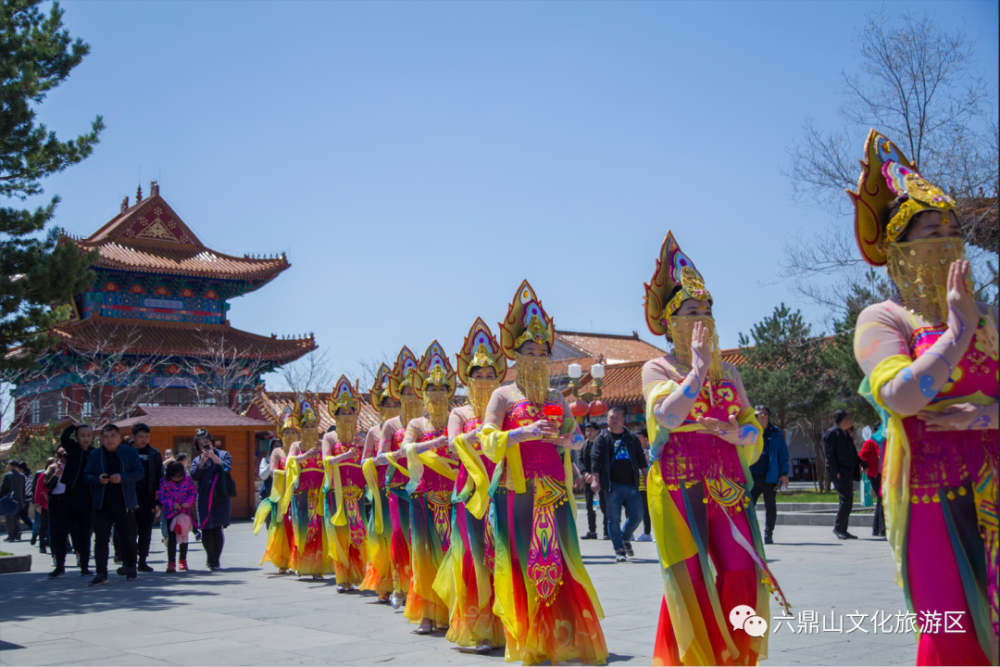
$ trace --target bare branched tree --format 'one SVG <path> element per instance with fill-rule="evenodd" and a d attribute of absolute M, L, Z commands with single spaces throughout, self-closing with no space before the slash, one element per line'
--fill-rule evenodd
<path fill-rule="evenodd" d="M 43 379 L 42 366 L 36 365 L 25 368 L 16 366 L 5 369 L 0 374 L 0 434 L 5 433 L 23 424 L 30 413 L 30 402 L 26 400 L 19 401 L 16 392 L 17 387 L 30 384 Z"/>
<path fill-rule="evenodd" d="M 949 192 L 956 200 L 963 222 L 980 299 L 997 301 L 997 237 L 998 135 L 994 88 L 975 70 L 974 45 L 962 28 L 946 33 L 925 12 L 890 16 L 880 12 L 869 14 L 856 40 L 860 64 L 858 73 L 843 74 L 842 128 L 827 132 L 808 119 L 804 122 L 802 139 L 788 147 L 792 166 L 783 174 L 789 178 L 795 200 L 819 206 L 841 219 L 816 234 L 794 238 L 785 244 L 781 279 L 794 278 L 796 288 L 804 297 L 843 314 L 851 287 L 871 279 L 853 244 L 850 223 L 845 219 L 853 210 L 844 190 L 856 187 L 861 142 L 871 127 L 878 129 L 899 145 L 926 177 Z"/>
<path fill-rule="evenodd" d="M 361 369 L 360 375 L 358 379 L 360 388 L 364 392 L 368 392 L 374 384 L 376 375 L 379 369 L 383 363 L 392 369 L 395 359 L 390 359 L 388 355 L 383 351 L 381 355 L 377 357 L 372 357 L 366 360 L 359 360 L 357 362 Z"/>
<path fill-rule="evenodd" d="M 67 401 L 67 414 L 76 419 L 106 421 L 117 421 L 129 417 L 137 405 L 157 403 L 164 389 L 155 380 L 165 362 L 164 357 L 155 350 L 144 350 L 141 355 L 136 353 L 142 335 L 139 327 L 133 324 L 122 323 L 117 325 L 105 336 L 91 340 L 85 345 L 76 343 L 71 347 L 75 367 L 73 372 L 77 380 L 75 384 L 83 389 L 83 402 Z"/>
<path fill-rule="evenodd" d="M 295 361 L 281 367 L 278 372 L 284 385 L 285 390 L 295 392 L 308 392 L 317 393 L 330 391 L 337 377 L 328 356 L 328 349 L 324 348 L 312 351 Z"/>
<path fill-rule="evenodd" d="M 254 346 L 240 345 L 227 338 L 225 333 L 197 330 L 196 335 L 202 351 L 199 357 L 184 359 L 181 365 L 194 405 L 228 407 L 238 413 L 242 413 L 249 407 L 257 380 L 262 372 L 270 371 L 270 362 L 263 358 L 261 349 Z"/>

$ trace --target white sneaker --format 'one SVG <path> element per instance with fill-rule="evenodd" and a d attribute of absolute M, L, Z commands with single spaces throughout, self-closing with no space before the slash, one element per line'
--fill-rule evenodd
<path fill-rule="evenodd" d="M 639 542 L 652 542 L 652 538 L 650 534 L 646 533 L 646 534 L 641 535 L 634 541 Z"/>

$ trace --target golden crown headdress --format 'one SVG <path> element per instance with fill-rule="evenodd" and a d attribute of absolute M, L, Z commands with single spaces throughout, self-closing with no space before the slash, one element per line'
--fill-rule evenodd
<path fill-rule="evenodd" d="M 279 415 L 277 426 L 277 433 L 280 438 L 286 430 L 298 431 L 298 429 L 295 424 L 294 417 L 294 412 L 292 406 L 288 406 L 286 405 Z"/>
<path fill-rule="evenodd" d="M 413 385 L 413 377 L 417 364 L 417 360 L 414 354 L 405 345 L 401 350 L 399 354 L 389 377 L 389 381 L 387 389 L 390 397 L 398 401 L 402 399 L 402 392 L 403 388 Z"/>
<path fill-rule="evenodd" d="M 884 136 L 872 128 L 865 143 L 865 160 L 859 160 L 861 171 L 857 191 L 846 190 L 855 207 L 855 237 L 863 259 L 870 265 L 881 266 L 886 263 L 888 244 L 896 241 L 906 228 L 913 216 L 923 211 L 933 210 L 946 214 L 954 209 L 955 203 L 941 188 L 926 181 L 898 148 Z M 881 222 L 886 211 L 898 197 L 906 197 L 899 210 L 884 228 Z"/>
<path fill-rule="evenodd" d="M 339 409 L 353 409 L 353 414 L 357 416 L 360 412 L 360 399 L 358 395 L 357 384 L 353 388 L 346 376 L 342 375 L 336 384 L 328 399 L 327 405 L 330 416 L 334 417 Z"/>
<path fill-rule="evenodd" d="M 292 417 L 293 428 L 300 432 L 304 429 L 309 429 L 318 427 L 319 419 L 313 404 L 302 392 L 297 392 L 295 407 Z"/>
<path fill-rule="evenodd" d="M 499 324 L 500 330 L 500 346 L 505 358 L 513 359 L 516 349 L 531 339 L 539 344 L 548 343 L 550 347 L 554 344 L 554 331 L 553 318 L 548 317 L 530 284 L 525 279 L 520 286 L 508 310 L 505 320 Z"/>
<path fill-rule="evenodd" d="M 672 232 L 668 231 L 660 250 L 653 276 L 650 282 L 645 284 L 645 308 L 647 324 L 651 332 L 656 335 L 665 335 L 669 329 L 668 320 L 684 301 L 692 298 L 702 301 L 712 301 L 711 293 L 705 288 L 704 280 L 690 259 L 681 250 Z M 681 288 L 673 297 L 669 296 L 679 284 Z"/>
<path fill-rule="evenodd" d="M 462 347 L 456 355 L 458 379 L 468 387 L 470 368 L 491 366 L 495 370 L 498 382 L 502 383 L 506 375 L 507 369 L 506 359 L 501 352 L 499 344 L 482 318 L 477 318 L 466 337 Z"/>
<path fill-rule="evenodd" d="M 388 386 L 391 369 L 383 362 L 379 368 L 375 376 L 375 380 L 371 389 L 369 396 L 370 403 L 376 410 L 380 409 L 382 401 L 388 394 Z"/>
<path fill-rule="evenodd" d="M 424 389 L 429 385 L 444 386 L 448 391 L 449 397 L 453 396 L 457 387 L 456 375 L 441 345 L 435 340 L 429 346 L 415 369 L 413 387 L 415 394 L 422 398 Z"/>

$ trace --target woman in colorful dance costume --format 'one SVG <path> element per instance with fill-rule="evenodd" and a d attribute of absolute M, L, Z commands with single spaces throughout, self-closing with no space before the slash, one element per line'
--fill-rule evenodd
<path fill-rule="evenodd" d="M 256 511 L 254 523 L 254 534 L 258 533 L 262 525 L 267 524 L 267 539 L 265 553 L 260 562 L 268 561 L 278 567 L 280 574 L 287 574 L 290 563 L 293 530 L 287 503 L 283 502 L 286 496 L 286 467 L 287 453 L 298 438 L 298 434 L 293 424 L 292 407 L 286 406 L 279 417 L 276 430 L 282 441 L 283 447 L 277 447 L 272 451 L 270 463 L 273 482 L 270 496 L 262 501 Z"/>
<path fill-rule="evenodd" d="M 360 405 L 357 388 L 352 386 L 342 374 L 328 400 L 328 410 L 335 422 L 336 430 L 326 434 L 323 439 L 322 452 L 325 474 L 324 495 L 326 502 L 324 515 L 328 519 L 324 522 L 339 593 L 344 593 L 360 585 L 364 578 L 368 558 L 363 503 L 362 496 L 366 485 L 360 462 L 365 441 L 357 433 L 357 422 Z"/>
<path fill-rule="evenodd" d="M 403 615 L 413 624 L 419 623 L 418 634 L 428 634 L 436 628 L 447 628 L 449 620 L 448 608 L 433 587 L 442 561 L 450 545 L 452 522 L 452 491 L 457 475 L 458 459 L 450 454 L 447 427 L 450 409 L 449 402 L 456 389 L 456 375 L 439 343 L 433 341 L 414 370 L 412 386 L 415 395 L 422 400 L 428 416 L 415 418 L 407 424 L 402 446 L 410 476 L 406 489 L 410 495 L 411 560 L 412 582 Z"/>
<path fill-rule="evenodd" d="M 548 317 L 527 281 L 522 282 L 500 327 L 500 348 L 504 355 L 516 363 L 516 383 L 496 389 L 490 399 L 479 438 L 483 453 L 497 465 L 490 486 L 489 519 L 495 539 L 495 612 L 505 629 L 505 659 L 531 665 L 550 660 L 554 663 L 576 660 L 592 665 L 605 664 L 608 654 L 600 621 L 604 614 L 582 560 L 575 519 L 576 507 L 572 492 L 572 464 L 569 450 L 582 448 L 583 440 L 562 394 L 549 389 L 549 358 L 554 340 L 553 320 Z"/>
<path fill-rule="evenodd" d="M 493 572 L 495 561 L 494 535 L 488 521 L 484 519 L 489 503 L 488 487 L 496 466 L 492 461 L 481 456 L 479 434 L 490 397 L 506 376 L 507 365 L 498 343 L 483 320 L 478 318 L 469 332 L 457 357 L 457 376 L 467 389 L 469 403 L 452 410 L 448 422 L 448 437 L 461 462 L 452 497 L 453 509 L 451 546 L 440 569 L 434 589 L 449 608 L 450 624 L 446 639 L 463 647 L 475 647 L 477 652 L 484 654 L 504 645 L 503 624 L 493 612 Z"/>
<path fill-rule="evenodd" d="M 311 401 L 301 392 L 296 395 L 296 402 L 292 417 L 294 428 L 301 433 L 301 441 L 292 444 L 287 461 L 286 501 L 289 505 L 294 538 L 291 544 L 290 568 L 300 576 L 310 575 L 315 580 L 323 579 L 323 575 L 332 571 L 332 566 L 324 523 L 325 504 L 323 491 L 325 474 L 321 451 L 317 443 L 318 417 Z"/>
<path fill-rule="evenodd" d="M 372 509 L 368 518 L 367 528 L 369 563 L 359 590 L 376 592 L 380 602 L 389 603 L 392 590 L 401 590 L 395 581 L 390 555 L 390 543 L 392 527 L 388 498 L 388 490 L 384 483 L 387 465 L 376 466 L 373 457 L 378 453 L 384 425 L 390 418 L 398 416 L 399 408 L 388 396 L 388 383 L 391 370 L 386 364 L 382 364 L 377 373 L 369 395 L 370 404 L 378 412 L 379 422 L 367 431 L 362 456 L 363 464 L 362 469 L 367 488 L 366 493 Z"/>
<path fill-rule="evenodd" d="M 387 420 L 384 425 L 378 455 L 374 461 L 375 465 L 386 467 L 385 486 L 388 492 L 389 510 L 391 521 L 390 558 L 393 570 L 394 588 L 390 601 L 393 608 L 398 610 L 405 602 L 412 583 L 412 574 L 410 550 L 410 500 L 406 485 L 409 480 L 406 457 L 402 455 L 400 448 L 405 434 L 405 424 L 423 414 L 423 403 L 414 395 L 412 386 L 417 360 L 414 354 L 405 345 L 397 357 L 387 387 L 388 395 L 382 401 L 400 406 L 400 414 Z"/>
<path fill-rule="evenodd" d="M 998 664 L 997 514 L 998 406 L 998 359 L 997 310 L 973 299 L 961 231 L 952 198 L 923 178 L 894 144 L 873 129 L 868 136 L 857 192 L 849 192 L 855 207 L 855 236 L 863 259 L 872 266 L 884 266 L 898 293 L 891 299 L 868 307 L 858 316 L 854 345 L 856 359 L 866 375 L 861 390 L 883 413 L 887 436 L 883 466 L 883 494 L 888 536 L 896 562 L 897 578 L 916 621 L 918 640 L 917 665 Z"/>
<path fill-rule="evenodd" d="M 653 659 L 655 665 L 753 665 L 766 655 L 767 635 L 754 630 L 769 621 L 769 588 L 784 607 L 786 602 L 766 564 L 760 532 L 751 502 L 749 465 L 759 457 L 762 449 L 761 430 L 735 367 L 722 362 L 712 315 L 712 299 L 692 261 L 681 251 L 672 233 L 666 235 L 651 283 L 645 286 L 646 319 L 651 332 L 672 341 L 674 352 L 645 363 L 642 374 L 651 462 L 647 482 L 650 517 L 656 540 L 664 588 Z M 747 615 L 734 630 L 733 613 Z"/>

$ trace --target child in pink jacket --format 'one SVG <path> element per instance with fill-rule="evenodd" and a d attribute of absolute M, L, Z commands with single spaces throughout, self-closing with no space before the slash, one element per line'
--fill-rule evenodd
<path fill-rule="evenodd" d="M 194 526 L 197 498 L 197 487 L 188 475 L 182 463 L 172 461 L 167 466 L 156 497 L 163 508 L 161 516 L 168 522 L 169 528 L 167 545 L 168 561 L 167 573 L 174 573 L 178 569 L 175 562 L 178 541 L 180 541 L 180 556 L 179 569 L 183 571 L 188 570 L 187 561 L 188 535 Z"/>

